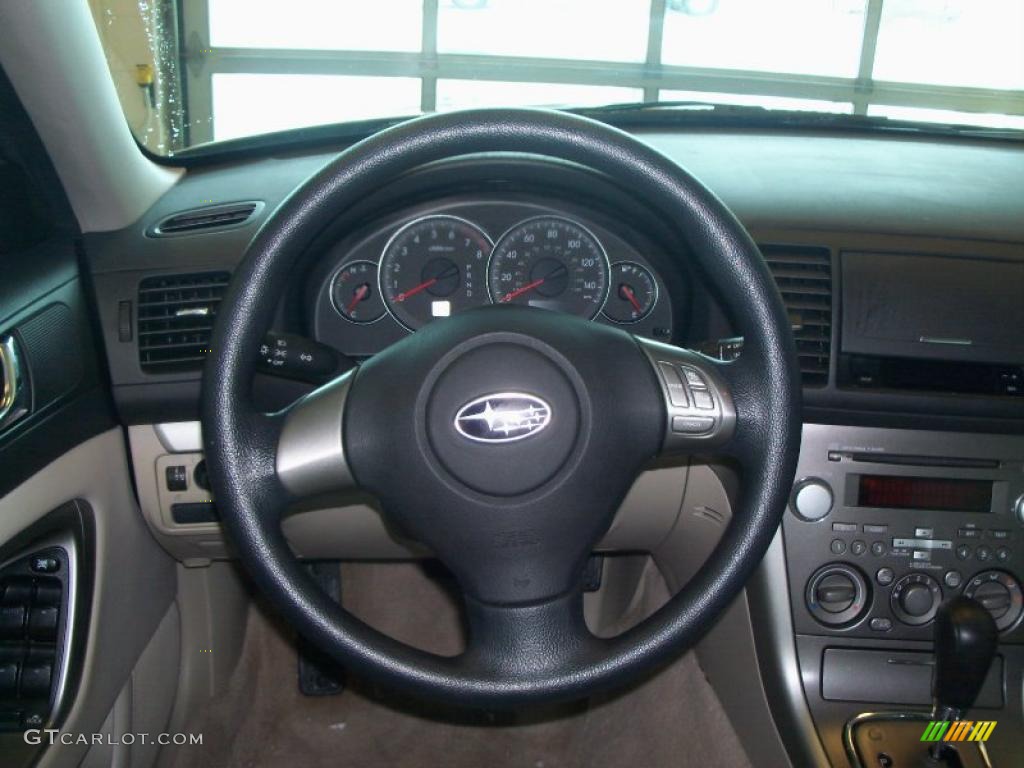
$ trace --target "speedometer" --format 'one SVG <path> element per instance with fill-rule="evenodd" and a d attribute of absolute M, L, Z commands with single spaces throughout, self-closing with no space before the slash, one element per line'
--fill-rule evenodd
<path fill-rule="evenodd" d="M 513 303 L 565 312 L 591 319 L 597 315 L 607 298 L 609 279 L 609 263 L 602 245 L 595 235 L 578 223 L 566 218 L 555 216 L 541 216 L 523 221 L 504 234 L 494 248 L 488 267 L 488 287 L 494 303 Z"/>
<path fill-rule="evenodd" d="M 396 232 L 385 246 L 379 269 L 379 289 L 389 311 L 406 328 L 414 330 L 436 318 L 445 317 L 470 307 L 488 303 L 484 282 L 486 265 L 492 242 L 479 227 L 458 217 L 446 215 L 431 215 L 410 222 Z"/>

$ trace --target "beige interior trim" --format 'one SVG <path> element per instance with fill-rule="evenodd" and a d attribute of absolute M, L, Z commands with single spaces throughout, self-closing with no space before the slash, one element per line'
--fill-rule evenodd
<path fill-rule="evenodd" d="M 159 547 L 143 521 L 132 493 L 123 432 L 114 428 L 74 448 L 0 499 L 0 541 L 9 541 L 57 507 L 76 498 L 88 502 L 93 512 L 95 543 L 94 579 L 85 654 L 79 690 L 61 730 L 70 733 L 98 733 L 142 654 L 175 600 L 176 573 L 172 559 Z M 73 745 L 46 749 L 36 768 L 72 768 L 79 765 L 88 747 Z M 174 682 L 163 686 L 150 686 L 146 694 L 154 708 L 160 700 L 169 705 L 175 694 Z"/>
<path fill-rule="evenodd" d="M 40 136 L 55 167 L 83 232 L 121 229 L 138 220 L 184 173 L 183 169 L 163 167 L 149 160 L 137 146 L 124 117 L 87 0 L 50 1 L 6 0 L 0 3 L 0 61 Z"/>

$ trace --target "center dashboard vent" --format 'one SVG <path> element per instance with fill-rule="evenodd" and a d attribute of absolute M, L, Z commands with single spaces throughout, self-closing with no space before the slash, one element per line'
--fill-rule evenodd
<path fill-rule="evenodd" d="M 199 370 L 209 349 L 213 326 L 219 305 L 227 289 L 230 277 L 227 271 L 171 275 L 146 278 L 139 283 L 138 310 L 138 346 L 140 366 L 145 373 L 172 373 Z"/>
<path fill-rule="evenodd" d="M 760 249 L 782 295 L 793 329 L 804 387 L 825 386 L 828 382 L 830 358 L 832 317 L 832 287 L 831 254 L 827 248 L 800 246 L 760 245 Z"/>
<path fill-rule="evenodd" d="M 242 226 L 251 220 L 264 203 L 256 201 L 248 201 L 218 205 L 188 210 L 174 214 L 163 219 L 148 231 L 149 236 L 160 237 L 186 234 L 215 229 L 226 229 Z"/>

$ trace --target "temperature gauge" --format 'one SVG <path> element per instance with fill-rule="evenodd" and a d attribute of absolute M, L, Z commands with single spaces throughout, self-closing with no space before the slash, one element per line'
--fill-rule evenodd
<path fill-rule="evenodd" d="M 331 290 L 333 303 L 337 311 L 344 317 L 352 322 L 364 324 L 374 322 L 384 316 L 385 308 L 377 286 L 378 264 L 368 261 L 354 261 L 344 266 L 333 278 Z"/>
<path fill-rule="evenodd" d="M 658 294 L 657 282 L 651 272 L 643 266 L 634 262 L 619 262 L 611 266 L 611 280 L 608 298 L 603 309 L 604 315 L 614 322 L 623 323 L 634 323 L 646 318 L 657 302 Z"/>

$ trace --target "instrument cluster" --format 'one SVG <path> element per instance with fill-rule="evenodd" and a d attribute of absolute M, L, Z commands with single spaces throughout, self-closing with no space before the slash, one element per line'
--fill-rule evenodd
<path fill-rule="evenodd" d="M 324 262 L 330 270 L 325 279 L 321 270 L 312 320 L 315 337 L 351 355 L 372 354 L 405 334 L 468 309 L 489 304 L 515 303 L 627 327 L 632 333 L 665 340 L 672 337 L 672 313 L 661 278 L 650 263 L 632 244 L 601 224 L 561 210 L 536 205 L 494 202 L 450 206 L 408 214 L 381 226 L 353 242 L 343 241 L 330 250 Z"/>

